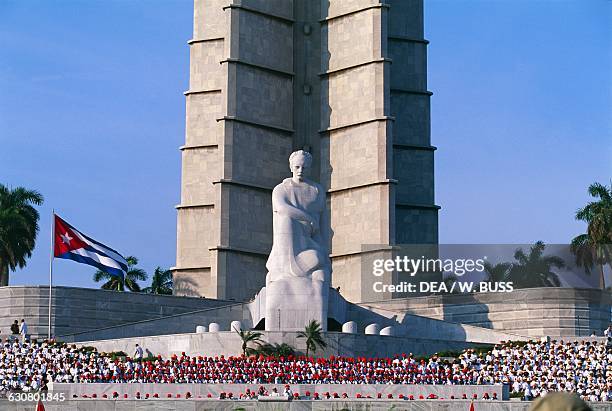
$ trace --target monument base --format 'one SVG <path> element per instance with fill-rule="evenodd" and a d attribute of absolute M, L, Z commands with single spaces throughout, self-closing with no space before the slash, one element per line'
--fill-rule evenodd
<path fill-rule="evenodd" d="M 268 282 L 264 289 L 266 298 L 265 313 L 265 331 L 302 331 L 313 319 L 321 325 L 321 330 L 326 331 L 329 293 L 329 286 L 326 282 L 306 277 L 297 277 L 293 278 L 285 278 Z"/>

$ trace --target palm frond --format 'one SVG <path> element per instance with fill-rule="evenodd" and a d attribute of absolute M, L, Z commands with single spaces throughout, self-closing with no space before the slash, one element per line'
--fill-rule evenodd
<path fill-rule="evenodd" d="M 610 187 L 596 182 L 589 186 L 588 193 L 598 201 L 590 201 L 586 206 L 580 209 L 576 213 L 576 219 L 587 223 L 587 233 L 576 236 L 572 241 L 570 248 L 575 257 L 575 261 L 578 266 L 584 267 L 587 274 L 590 274 L 595 265 L 600 265 L 600 286 L 605 290 L 605 280 L 603 267 L 606 265 L 612 266 L 612 221 L 612 182 Z"/>
<path fill-rule="evenodd" d="M 525 254 L 522 249 L 516 250 L 515 255 L 516 263 L 512 264 L 508 272 L 507 278 L 513 281 L 517 288 L 548 287 L 560 286 L 561 284 L 559 277 L 552 269 L 565 267 L 565 261 L 561 258 L 557 256 L 544 254 L 546 245 L 543 242 L 539 241 L 530 247 L 529 254 Z"/>
<path fill-rule="evenodd" d="M 107 290 L 117 290 L 118 284 L 117 280 L 114 278 L 112 278 L 102 285 L 101 288 Z"/>
<path fill-rule="evenodd" d="M 39 192 L 19 187 L 11 189 L 0 183 L 0 272 L 2 276 L 0 285 L 8 285 L 8 271 L 13 271 L 26 265 L 27 259 L 31 257 L 39 230 L 39 213 L 34 206 L 42 205 L 44 198 Z"/>
<path fill-rule="evenodd" d="M 138 262 L 137 258 L 133 256 L 127 256 L 126 260 L 128 264 L 128 271 L 122 278 L 109 273 L 99 270 L 94 273 L 94 281 L 97 282 L 108 280 L 110 280 L 100 288 L 106 289 L 110 289 L 118 291 L 124 291 L 127 289 L 133 292 L 141 292 L 141 285 L 136 281 L 145 281 L 148 277 L 147 273 L 142 269 L 135 267 Z M 107 284 L 112 283 L 112 286 Z"/>
<path fill-rule="evenodd" d="M 113 277 L 112 275 L 103 271 L 99 270 L 98 270 L 94 273 L 93 277 L 93 281 L 95 282 L 99 282 L 104 280 L 108 280 L 109 278 Z"/>
<path fill-rule="evenodd" d="M 126 275 L 126 277 L 131 279 L 133 281 L 145 281 L 148 277 L 147 273 L 142 269 L 138 268 L 130 268 L 132 269 L 128 269 L 128 271 Z"/>

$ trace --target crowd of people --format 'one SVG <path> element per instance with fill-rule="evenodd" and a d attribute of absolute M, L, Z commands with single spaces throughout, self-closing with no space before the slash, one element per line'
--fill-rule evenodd
<path fill-rule="evenodd" d="M 601 342 L 532 341 L 527 343 L 504 343 L 482 353 L 469 349 L 452 358 L 435 356 L 418 358 L 410 354 L 402 354 L 393 358 L 335 357 L 324 358 L 251 356 L 213 357 L 174 355 L 169 358 L 156 357 L 135 359 L 98 352 L 94 349 L 52 342 L 33 342 L 16 339 L 7 340 L 0 346 L 0 391 L 35 391 L 45 387 L 47 382 L 70 383 L 192 383 L 309 384 L 436 384 L 475 385 L 508 384 L 512 393 L 522 393 L 528 400 L 553 391 L 574 392 L 587 401 L 612 401 L 612 348 Z M 137 347 L 136 354 L 142 357 L 142 347 Z"/>
<path fill-rule="evenodd" d="M 608 344 L 600 342 L 580 342 L 546 341 L 544 342 L 529 342 L 525 344 L 510 343 L 497 346 L 484 355 L 477 355 L 471 350 L 467 350 L 458 357 L 461 365 L 469 370 L 479 383 L 502 383 L 509 384 L 513 393 L 522 393 L 528 399 L 543 396 L 550 392 L 574 392 L 587 401 L 612 401 L 612 349 Z"/>

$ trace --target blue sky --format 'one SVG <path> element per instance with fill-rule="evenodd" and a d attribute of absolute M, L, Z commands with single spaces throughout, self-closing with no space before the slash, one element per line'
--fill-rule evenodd
<path fill-rule="evenodd" d="M 41 210 L 41 228 L 36 250 L 27 267 L 11 275 L 11 284 L 47 284 L 51 207 L 80 230 L 128 255 L 137 255 L 146 271 L 175 264 L 176 212 L 180 188 L 180 156 L 178 147 L 184 143 L 184 95 L 188 82 L 188 45 L 192 29 L 192 1 L 59 1 L 5 0 L 0 2 L 0 183 L 38 189 L 47 199 Z M 436 147 L 436 201 L 440 206 L 440 241 L 444 243 L 528 243 L 538 240 L 562 244 L 586 228 L 573 220 L 574 211 L 588 201 L 587 186 L 594 181 L 609 182 L 612 170 L 612 3 L 604 0 L 579 1 L 522 1 L 426 0 L 426 37 L 429 41 L 429 88 L 432 92 L 432 142 Z M 91 279 L 93 268 L 58 259 L 54 265 L 54 284 L 95 287 Z"/>

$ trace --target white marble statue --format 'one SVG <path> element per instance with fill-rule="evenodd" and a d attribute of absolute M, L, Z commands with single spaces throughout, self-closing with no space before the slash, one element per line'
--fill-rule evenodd
<path fill-rule="evenodd" d="M 266 279 L 266 330 L 302 330 L 307 323 L 313 319 L 321 323 L 323 330 L 327 329 L 327 311 L 329 290 L 331 278 L 331 265 L 326 244 L 321 233 L 321 223 L 326 206 L 325 192 L 320 185 L 306 178 L 312 163 L 312 157 L 310 153 L 300 150 L 291 154 L 289 161 L 292 177 L 286 179 L 274 188 L 272 195 L 273 217 L 273 246 L 266 265 L 268 272 Z"/>

